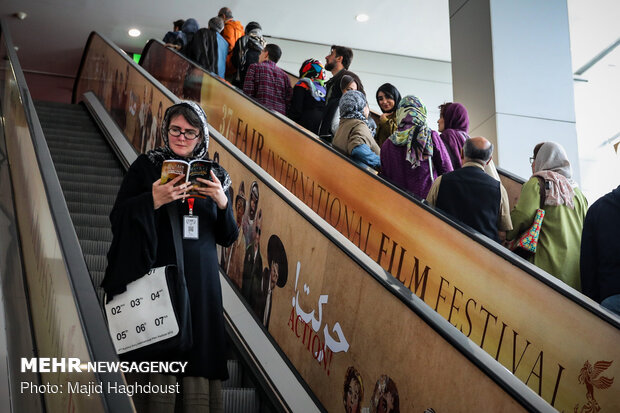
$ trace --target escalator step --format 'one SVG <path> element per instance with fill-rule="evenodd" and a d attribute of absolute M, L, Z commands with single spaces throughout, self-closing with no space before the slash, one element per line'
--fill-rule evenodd
<path fill-rule="evenodd" d="M 222 390 L 223 396 L 223 400 L 224 412 L 229 413 L 240 413 L 238 412 L 250 413 L 259 412 L 259 401 L 255 389 L 239 388 L 227 388 Z"/>
<path fill-rule="evenodd" d="M 80 240 L 80 245 L 82 246 L 82 250 L 84 254 L 96 255 L 100 255 L 103 259 L 108 252 L 111 242 L 101 241 L 84 240 Z"/>
<path fill-rule="evenodd" d="M 84 226 L 102 228 L 110 228 L 110 223 L 108 215 L 100 215 L 77 213 L 71 213 L 71 216 L 74 226 Z"/>
<path fill-rule="evenodd" d="M 98 132 L 92 132 L 96 127 L 94 123 L 89 118 L 79 117 L 64 117 L 60 118 L 42 115 L 39 115 L 39 119 L 46 127 L 45 131 L 57 135 L 62 135 L 76 137 L 80 137 L 84 134 L 98 134 Z"/>
<path fill-rule="evenodd" d="M 112 242 L 112 233 L 110 228 L 82 226 L 75 225 L 75 229 L 78 237 L 81 240 L 101 241 Z"/>
<path fill-rule="evenodd" d="M 54 164 L 74 164 L 83 163 L 89 165 L 102 167 L 107 168 L 119 168 L 119 162 L 114 159 L 103 158 L 99 157 L 93 158 L 94 157 L 77 158 L 68 154 L 62 153 L 54 154 L 52 151 Z"/>
<path fill-rule="evenodd" d="M 99 300 L 99 302 L 103 309 L 104 300 L 103 298 L 104 296 L 104 290 L 100 286 L 104 276 L 104 271 L 95 271 L 89 268 L 92 282 Z M 87 263 L 88 265 L 88 260 Z"/>
<path fill-rule="evenodd" d="M 86 152 L 90 152 L 92 158 L 93 152 L 98 153 L 110 151 L 108 145 L 104 143 L 92 142 L 92 141 L 81 143 L 73 143 L 61 141 L 48 141 L 48 145 L 51 153 L 55 148 L 61 152 L 67 151 Z"/>
<path fill-rule="evenodd" d="M 227 366 L 229 375 L 229 379 L 222 383 L 223 388 L 238 388 L 242 386 L 242 375 L 241 368 L 240 364 L 238 360 L 227 360 Z"/>
<path fill-rule="evenodd" d="M 89 204 L 85 204 L 71 201 L 67 200 L 67 204 L 68 208 L 71 213 L 82 214 L 89 214 L 108 217 L 112 209 L 112 205 Z"/>
<path fill-rule="evenodd" d="M 80 152 L 85 151 L 90 151 L 94 153 L 102 153 L 109 152 L 109 145 L 104 141 L 98 141 L 91 137 L 86 140 L 71 139 L 71 140 L 64 138 L 56 140 L 48 139 L 47 142 L 51 152 L 61 153 L 65 150 L 71 150 Z"/>
<path fill-rule="evenodd" d="M 83 142 L 92 139 L 103 142 L 105 141 L 100 132 L 94 130 L 95 126 L 88 119 L 79 125 L 67 125 L 63 122 L 62 124 L 51 124 L 46 126 L 45 135 L 47 139 L 56 142 L 67 140 L 72 141 Z"/>
<path fill-rule="evenodd" d="M 70 173 L 64 172 L 60 172 L 57 170 L 58 179 L 62 182 L 88 182 L 94 184 L 116 185 L 119 189 L 123 178 L 120 176 L 100 175 L 80 174 L 78 175 Z"/>
<path fill-rule="evenodd" d="M 61 181 L 62 185 L 63 192 L 80 192 L 88 194 L 113 195 L 112 203 L 114 201 L 118 192 L 118 186 L 114 185 L 109 185 L 97 183 L 94 184 L 89 182 L 79 182 L 71 181 L 69 182 Z"/>
<path fill-rule="evenodd" d="M 100 275 L 101 279 L 107 265 L 107 260 L 105 255 L 100 255 L 84 254 L 85 260 L 93 278 L 95 273 L 101 273 Z"/>
<path fill-rule="evenodd" d="M 115 170 L 106 170 L 96 166 L 60 164 L 59 163 L 56 167 L 57 172 L 64 172 L 78 176 L 82 174 L 91 175 L 95 175 L 108 174 L 111 176 L 119 177 L 123 178 L 123 173 L 121 169 Z"/>
<path fill-rule="evenodd" d="M 67 202 L 72 202 L 90 204 L 100 204 L 111 205 L 115 202 L 116 196 L 116 192 L 109 194 L 92 193 L 88 193 L 76 191 L 63 190 L 64 195 Z M 81 212 L 79 209 L 74 212 Z"/>
<path fill-rule="evenodd" d="M 96 159 L 117 160 L 112 153 L 107 150 L 96 151 L 90 150 L 82 150 L 63 148 L 50 147 L 50 151 L 53 160 L 57 155 L 59 155 L 67 157 L 71 157 L 75 160 L 72 163 L 80 162 L 86 164 L 92 159 Z"/>

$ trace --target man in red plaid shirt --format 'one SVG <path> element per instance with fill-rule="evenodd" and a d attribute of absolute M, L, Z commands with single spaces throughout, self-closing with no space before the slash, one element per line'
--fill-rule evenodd
<path fill-rule="evenodd" d="M 274 44 L 267 44 L 259 56 L 259 62 L 251 65 L 247 71 L 243 88 L 243 92 L 248 96 L 270 109 L 286 115 L 287 110 L 292 96 L 292 89 L 288 75 L 276 65 L 280 58 L 282 53 L 280 47 Z"/>

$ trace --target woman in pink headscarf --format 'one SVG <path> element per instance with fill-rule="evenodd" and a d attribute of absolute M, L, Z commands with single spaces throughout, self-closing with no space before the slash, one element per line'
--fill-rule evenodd
<path fill-rule="evenodd" d="M 468 138 L 469 121 L 467 109 L 461 103 L 445 103 L 439 106 L 440 112 L 440 117 L 438 121 L 438 129 L 441 138 L 448 151 L 454 169 L 461 169 L 461 150 L 465 142 Z"/>

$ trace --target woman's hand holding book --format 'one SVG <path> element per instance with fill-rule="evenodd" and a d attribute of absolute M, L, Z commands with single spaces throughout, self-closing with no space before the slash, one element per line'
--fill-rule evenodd
<path fill-rule="evenodd" d="M 175 186 L 178 182 L 184 179 L 186 175 L 179 175 L 165 184 L 161 185 L 161 179 L 159 179 L 153 183 L 152 189 L 153 201 L 155 210 L 166 204 L 175 200 L 188 198 L 186 191 L 191 185 L 187 183 L 183 183 L 177 186 Z"/>
<path fill-rule="evenodd" d="M 211 179 L 209 180 L 201 178 L 197 178 L 197 181 L 205 185 L 201 187 L 195 186 L 193 190 L 204 196 L 208 196 L 212 198 L 220 210 L 226 209 L 228 203 L 228 199 L 222 187 L 221 183 L 217 177 L 211 169 L 210 173 Z"/>

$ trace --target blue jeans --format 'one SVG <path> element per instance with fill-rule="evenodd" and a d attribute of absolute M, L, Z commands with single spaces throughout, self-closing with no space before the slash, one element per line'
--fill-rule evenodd
<path fill-rule="evenodd" d="M 616 294 L 608 297 L 604 299 L 601 303 L 602 306 L 618 315 L 620 315 L 620 294 Z"/>

